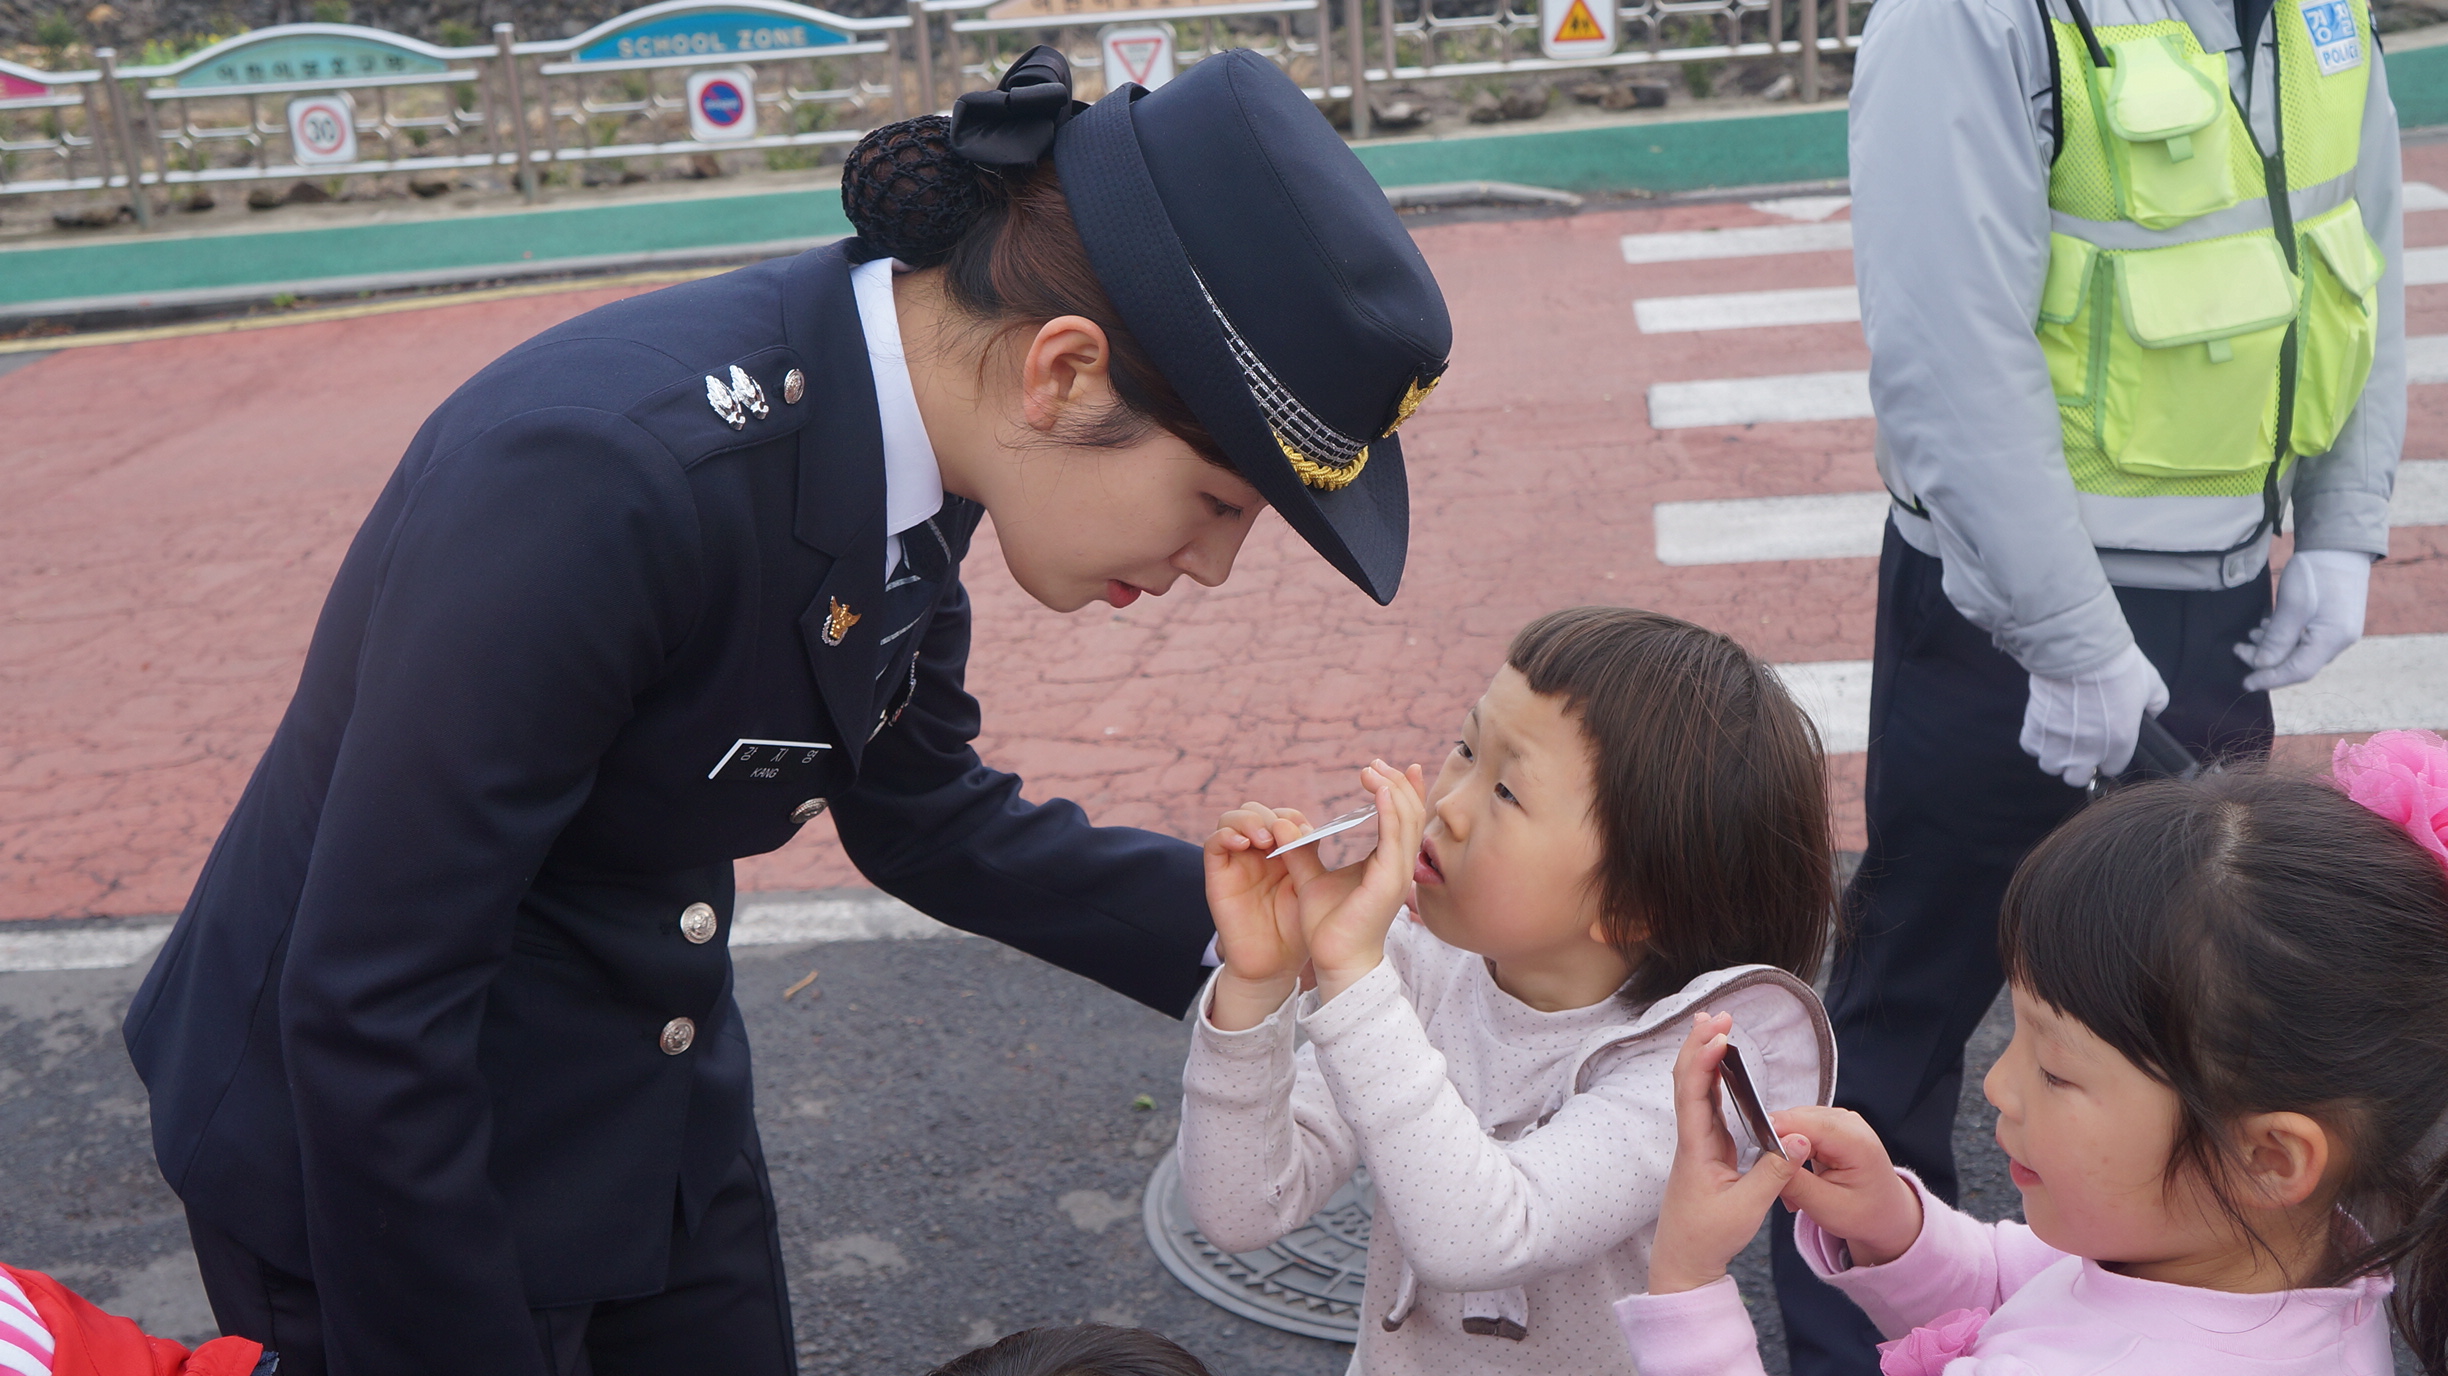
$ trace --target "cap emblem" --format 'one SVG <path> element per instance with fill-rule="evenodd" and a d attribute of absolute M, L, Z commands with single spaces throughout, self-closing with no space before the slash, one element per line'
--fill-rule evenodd
<path fill-rule="evenodd" d="M 1387 427 L 1381 437 L 1391 437 L 1415 414 L 1423 403 L 1436 389 L 1442 380 L 1440 376 L 1428 378 L 1424 383 L 1415 379 L 1409 386 L 1400 402 L 1394 419 Z"/>

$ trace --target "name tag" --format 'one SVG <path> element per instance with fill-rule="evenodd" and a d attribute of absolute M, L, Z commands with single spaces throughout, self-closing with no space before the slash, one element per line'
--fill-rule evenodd
<path fill-rule="evenodd" d="M 2364 60 L 2364 49 L 2351 5 L 2345 0 L 2301 0 L 2301 14 L 2314 50 L 2318 69 L 2323 76 L 2333 75 L 2361 66 Z"/>
<path fill-rule="evenodd" d="M 706 776 L 710 781 L 772 783 L 804 781 L 813 778 L 816 761 L 832 747 L 826 743 L 743 739 L 735 742 Z"/>

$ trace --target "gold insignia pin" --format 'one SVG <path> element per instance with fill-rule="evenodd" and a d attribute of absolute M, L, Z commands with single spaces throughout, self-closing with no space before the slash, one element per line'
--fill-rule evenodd
<path fill-rule="evenodd" d="M 841 646 L 846 634 L 862 618 L 836 598 L 828 598 L 830 605 L 821 639 L 828 648 Z"/>
<path fill-rule="evenodd" d="M 1390 437 L 1413 416 L 1424 402 L 1434 391 L 1441 381 L 1441 377 L 1428 379 L 1424 385 L 1416 380 L 1411 383 L 1399 404 L 1396 416 L 1382 436 Z"/>

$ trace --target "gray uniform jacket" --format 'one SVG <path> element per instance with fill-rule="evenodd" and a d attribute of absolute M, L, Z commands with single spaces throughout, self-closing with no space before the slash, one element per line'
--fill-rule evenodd
<path fill-rule="evenodd" d="M 2048 178 L 2054 135 L 2048 37 L 2038 0 L 1882 0 L 1871 9 L 1850 104 L 1850 153 L 1856 262 L 1883 479 L 1900 501 L 1892 516 L 1907 542 L 1942 561 L 1949 600 L 2029 672 L 2062 679 L 2101 667 L 2133 641 L 2110 586 L 2187 589 L 2237 586 L 2266 565 L 2267 539 L 2230 558 L 2097 551 L 2083 525 L 2062 450 L 2060 422 L 2034 325 L 2049 258 Z M 2406 422 L 2401 170 L 2395 114 L 2375 44 L 2355 190 L 2368 230 L 2386 256 L 2376 361 L 2358 407 L 2328 454 L 2300 459 L 2288 475 L 2299 546 L 2386 553 L 2386 515 Z M 2261 34 L 2249 89 L 2230 0 L 2091 0 L 2086 12 L 2100 27 L 2182 17 L 2207 51 L 2228 51 L 2233 92 L 2264 149 L 2272 139 L 2275 23 L 2301 22 L 2295 0 L 2279 0 Z M 1917 498 L 1928 518 L 1904 509 Z"/>

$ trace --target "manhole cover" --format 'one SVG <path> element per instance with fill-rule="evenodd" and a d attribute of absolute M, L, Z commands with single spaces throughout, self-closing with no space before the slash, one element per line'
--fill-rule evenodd
<path fill-rule="evenodd" d="M 1144 1223 L 1151 1244 L 1164 1267 L 1194 1292 L 1227 1310 L 1283 1331 L 1346 1343 L 1356 1342 L 1373 1210 L 1373 1189 L 1364 1167 L 1313 1218 L 1263 1250 L 1225 1254 L 1192 1224 L 1183 1194 L 1177 1153 L 1168 1152 L 1156 1169 L 1145 1192 Z"/>

